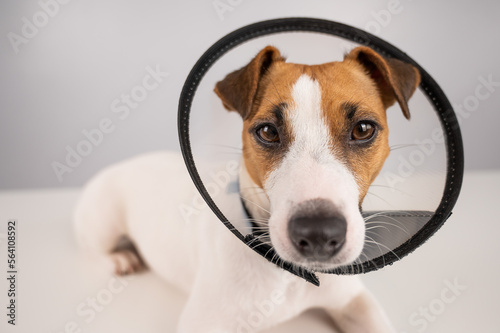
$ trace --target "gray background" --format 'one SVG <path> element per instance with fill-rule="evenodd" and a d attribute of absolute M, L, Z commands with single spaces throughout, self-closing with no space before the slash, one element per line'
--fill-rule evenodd
<path fill-rule="evenodd" d="M 398 46 L 423 66 L 442 87 L 455 107 L 472 101 L 481 76 L 500 83 L 500 36 L 500 3 L 496 1 L 349 1 L 256 1 L 242 0 L 190 1 L 74 0 L 60 6 L 38 31 L 15 51 L 8 37 L 10 32 L 22 36 L 23 20 L 42 19 L 40 2 L 7 0 L 0 5 L 0 189 L 79 186 L 100 169 L 109 164 L 143 152 L 162 149 L 177 150 L 176 114 L 178 98 L 183 82 L 194 63 L 211 44 L 230 31 L 255 21 L 288 16 L 310 16 L 343 22 L 369 31 Z M 465 145 L 467 169 L 500 168 L 499 137 L 496 130 L 500 121 L 500 87 L 495 87 L 493 92 L 461 117 Z M 95 129 L 104 118 L 110 119 L 114 127 L 71 172 L 58 179 L 53 169 L 53 162 L 66 164 L 67 146 L 74 150 L 85 137 L 82 131 Z M 170 73 L 124 120 L 110 108 L 115 99 L 141 85 L 148 66 Z M 254 54 L 247 53 L 247 59 L 218 68 L 213 77 L 220 77 L 248 61 Z M 208 102 L 210 108 L 219 107 L 214 97 Z M 218 14 L 215 5 L 224 6 L 226 11 Z M 50 0 L 42 0 L 41 3 L 55 3 Z"/>

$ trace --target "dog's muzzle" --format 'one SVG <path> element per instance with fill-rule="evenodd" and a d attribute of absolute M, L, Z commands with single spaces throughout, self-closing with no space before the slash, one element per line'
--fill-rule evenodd
<path fill-rule="evenodd" d="M 288 234 L 291 241 L 295 248 L 302 256 L 311 261 L 322 262 L 327 261 L 338 253 L 345 243 L 347 228 L 347 223 L 344 217 L 339 213 L 337 209 L 331 201 L 323 199 L 314 199 L 302 203 L 296 208 L 295 212 L 291 217 L 288 224 Z"/>

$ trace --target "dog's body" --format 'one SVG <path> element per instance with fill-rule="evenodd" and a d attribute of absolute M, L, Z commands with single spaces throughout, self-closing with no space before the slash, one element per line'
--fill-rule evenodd
<path fill-rule="evenodd" d="M 343 62 L 314 66 L 287 64 L 275 48 L 267 47 L 245 67 L 230 74 L 216 86 L 216 92 L 228 109 L 238 111 L 244 120 L 243 141 L 243 158 L 239 175 L 241 194 L 259 229 L 265 230 L 262 240 L 270 243 L 284 260 L 319 272 L 353 262 L 360 255 L 365 239 L 365 227 L 360 212 L 360 206 L 369 186 L 380 170 L 388 153 L 385 109 L 397 100 L 408 117 L 406 102 L 418 85 L 419 77 L 413 67 L 394 60 L 386 61 L 370 49 L 357 47 Z M 115 248 L 121 236 L 127 236 L 134 243 L 147 266 L 190 294 L 189 300 L 181 318 L 178 333 L 210 332 L 225 333 L 259 331 L 290 318 L 309 308 L 318 307 L 326 309 L 344 332 L 394 332 L 385 316 L 357 277 L 320 274 L 321 287 L 316 287 L 276 267 L 244 245 L 223 226 L 206 206 L 185 220 L 178 207 L 193 202 L 194 188 L 179 154 L 163 153 L 144 156 L 107 169 L 89 183 L 76 212 L 77 235 L 88 249 L 112 258 L 119 273 L 141 269 L 143 263 L 133 251 Z M 232 221 L 242 231 L 249 226 L 242 207 L 230 204 L 223 209 L 233 210 L 232 215 L 241 217 Z"/>
<path fill-rule="evenodd" d="M 320 307 L 339 311 L 363 290 L 357 277 L 320 274 L 321 287 L 317 287 L 280 269 L 255 253 L 230 233 L 207 206 L 190 215 L 187 221 L 179 208 L 187 204 L 192 205 L 195 189 L 190 179 L 181 156 L 176 153 L 151 153 L 105 169 L 90 182 L 76 212 L 78 235 L 83 244 L 92 249 L 100 249 L 104 243 L 109 245 L 108 249 L 102 248 L 102 252 L 112 251 L 120 235 L 129 235 L 139 250 L 148 267 L 168 281 L 191 295 L 180 325 L 179 332 L 239 332 L 237 327 L 249 326 L 257 331 L 290 318 L 309 308 Z M 120 261 L 120 270 L 128 270 L 131 253 L 115 253 L 113 259 Z M 253 326 L 252 314 L 265 312 L 272 307 L 272 315 L 258 325 Z M 235 219 L 236 228 L 246 230 L 245 220 L 242 214 L 240 219 Z"/>

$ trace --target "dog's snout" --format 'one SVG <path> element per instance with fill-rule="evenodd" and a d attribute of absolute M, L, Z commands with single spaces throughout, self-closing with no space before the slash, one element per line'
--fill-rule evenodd
<path fill-rule="evenodd" d="M 336 254 L 342 247 L 345 241 L 347 225 L 345 219 L 340 216 L 327 216 L 325 217 L 296 217 L 291 219 L 289 223 L 289 236 L 296 249 L 305 257 L 317 260 L 327 260 Z"/>
<path fill-rule="evenodd" d="M 292 243 L 299 253 L 306 258 L 321 261 L 325 261 L 329 259 L 339 252 L 345 242 L 347 229 L 347 223 L 345 218 L 338 211 L 331 201 L 323 199 L 314 199 L 302 203 L 297 208 L 289 221 L 288 228 L 289 237 Z"/>

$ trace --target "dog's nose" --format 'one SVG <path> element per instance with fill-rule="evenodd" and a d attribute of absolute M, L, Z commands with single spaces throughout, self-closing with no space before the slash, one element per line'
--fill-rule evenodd
<path fill-rule="evenodd" d="M 301 216 L 292 217 L 289 222 L 288 229 L 290 239 L 295 247 L 304 257 L 320 261 L 324 261 L 329 259 L 339 252 L 345 242 L 347 224 L 344 217 L 337 215 L 329 215 L 325 216 L 315 216 L 311 217 Z"/>

